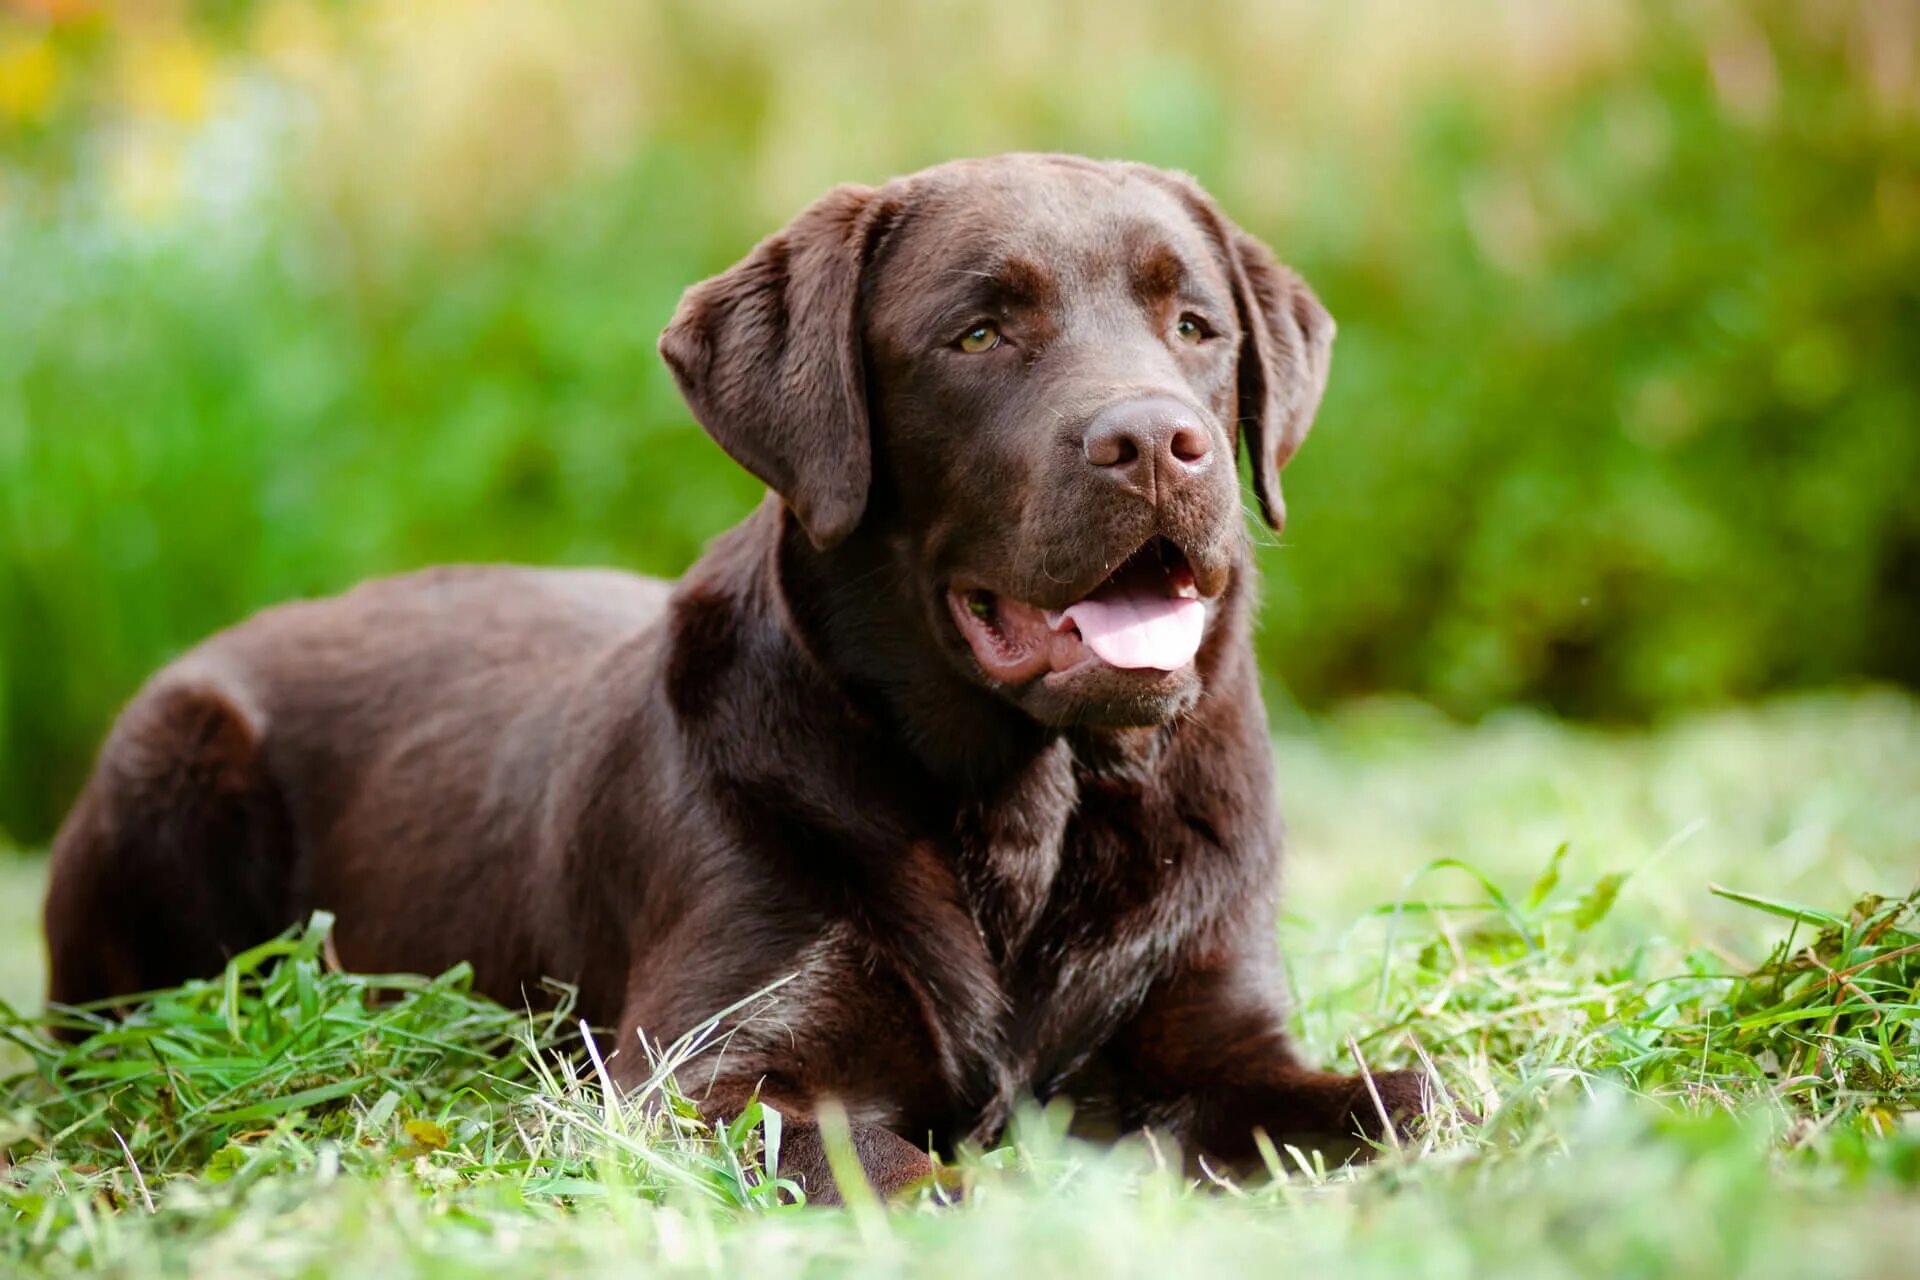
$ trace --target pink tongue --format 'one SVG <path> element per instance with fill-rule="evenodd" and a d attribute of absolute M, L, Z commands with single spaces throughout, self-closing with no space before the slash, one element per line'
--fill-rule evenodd
<path fill-rule="evenodd" d="M 1154 668 L 1170 671 L 1180 669 L 1193 661 L 1201 642 L 1205 619 L 1205 604 L 1197 598 L 1171 598 L 1155 594 L 1115 591 L 1102 598 L 1088 598 L 1070 606 L 1058 618 L 1074 623 L 1085 642 L 1099 658 L 1117 668 Z"/>

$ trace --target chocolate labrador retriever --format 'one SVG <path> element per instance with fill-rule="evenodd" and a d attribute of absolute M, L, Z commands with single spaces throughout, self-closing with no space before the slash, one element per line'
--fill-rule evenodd
<path fill-rule="evenodd" d="M 659 345 L 697 419 L 771 494 L 674 585 L 615 572 L 469 567 L 431 570 L 269 610 L 213 638 L 161 671 L 123 712 L 57 841 L 46 918 L 54 1002 L 88 1002 L 217 972 L 225 958 L 324 907 L 335 914 L 338 956 L 352 969 L 437 971 L 470 960 L 481 990 L 516 1003 L 545 975 L 576 984 L 586 1016 L 617 1031 L 616 1077 L 646 1075 L 640 1033 L 666 1042 L 775 982 L 680 1079 L 719 1118 L 758 1093 L 787 1115 L 783 1166 L 833 1196 L 813 1112 L 827 1098 L 844 1108 L 869 1178 L 888 1193 L 930 1175 L 929 1150 L 993 1137 L 1020 1096 L 1066 1096 L 1229 1161 L 1269 1134 L 1375 1135 L 1423 1109 L 1415 1073 L 1349 1077 L 1311 1069 L 1288 1044 L 1274 941 L 1280 851 L 1268 739 L 1248 634 L 1255 582 L 1241 508 L 1235 448 L 1244 447 L 1266 522 L 1282 524 L 1279 472 L 1305 436 L 1327 377 L 1333 322 L 1308 287 L 1183 177 L 1136 165 L 1022 154 L 949 164 L 879 186 L 836 188 L 726 272 L 689 290 Z"/>

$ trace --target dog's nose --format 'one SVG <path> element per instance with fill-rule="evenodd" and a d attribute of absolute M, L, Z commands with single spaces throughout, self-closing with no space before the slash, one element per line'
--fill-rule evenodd
<path fill-rule="evenodd" d="M 1093 417 L 1084 439 L 1085 456 L 1095 470 L 1116 484 L 1154 501 L 1207 468 L 1211 462 L 1212 446 L 1208 433 L 1192 409 L 1171 398 L 1154 397 L 1109 405 Z"/>

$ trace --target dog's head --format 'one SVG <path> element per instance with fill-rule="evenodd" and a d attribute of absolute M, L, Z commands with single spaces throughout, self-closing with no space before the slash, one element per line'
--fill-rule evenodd
<path fill-rule="evenodd" d="M 1278 473 L 1305 436 L 1325 385 L 1334 323 L 1311 291 L 1261 244 L 1234 227 L 1190 179 L 1141 166 L 1022 154 L 949 164 L 875 188 L 836 188 L 728 271 L 689 290 L 660 345 L 693 412 L 727 452 L 779 494 L 817 548 L 877 537 L 905 564 L 918 635 L 900 643 L 933 645 L 961 672 L 1049 725 L 1161 723 L 1191 703 L 1201 688 L 1195 658 L 1245 557 L 1235 449 L 1244 442 L 1263 516 L 1277 530 L 1284 516 Z"/>

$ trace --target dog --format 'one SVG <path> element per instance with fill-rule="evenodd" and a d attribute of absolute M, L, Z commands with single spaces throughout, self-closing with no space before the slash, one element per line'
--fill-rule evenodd
<path fill-rule="evenodd" d="M 724 273 L 689 289 L 659 344 L 692 413 L 724 451 L 769 487 L 768 499 L 673 584 L 612 571 L 475 566 L 432 569 L 265 611 L 193 649 L 153 677 L 121 714 L 55 844 L 46 914 L 51 1002 L 90 1003 L 218 972 L 228 957 L 326 908 L 344 966 L 433 972 L 470 961 L 478 990 L 517 1004 L 545 977 L 576 985 L 584 1016 L 615 1033 L 614 1078 L 631 1085 L 649 1069 L 640 1036 L 664 1043 L 763 991 L 680 1076 L 707 1116 L 723 1120 L 760 1096 L 786 1117 L 782 1167 L 820 1200 L 836 1197 L 816 1116 L 837 1104 L 869 1182 L 889 1196 L 926 1182 L 956 1143 L 992 1141 L 1021 1097 L 1063 1098 L 1222 1161 L 1246 1160 L 1264 1133 L 1379 1138 L 1426 1107 L 1419 1074 L 1336 1075 L 1306 1065 L 1289 1042 L 1274 938 L 1281 849 L 1268 736 L 1248 630 L 1255 584 L 1236 455 L 1244 448 L 1261 516 L 1282 527 L 1281 469 L 1306 437 L 1327 380 L 1334 322 L 1311 290 L 1187 178 L 1142 165 L 1011 154 L 831 191 Z"/>

